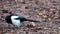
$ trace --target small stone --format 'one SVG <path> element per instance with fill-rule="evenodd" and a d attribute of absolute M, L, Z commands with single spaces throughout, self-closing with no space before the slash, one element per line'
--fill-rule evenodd
<path fill-rule="evenodd" d="M 43 17 L 46 18 L 48 16 L 44 15 Z"/>
<path fill-rule="evenodd" d="M 33 22 L 30 23 L 32 24 L 30 25 L 35 26 L 35 23 Z"/>
<path fill-rule="evenodd" d="M 31 22 L 31 23 L 26 26 L 26 27 L 30 28 L 31 27 L 35 27 L 36 26 L 34 22 Z"/>
<path fill-rule="evenodd" d="M 40 16 L 38 15 L 35 16 L 38 18 L 40 18 Z"/>
<path fill-rule="evenodd" d="M 39 15 L 44 15 L 41 13 L 39 13 Z"/>
<path fill-rule="evenodd" d="M 10 14 L 14 14 L 14 12 L 10 11 L 9 12 Z"/>
<path fill-rule="evenodd" d="M 16 3 L 18 0 L 15 0 Z"/>
<path fill-rule="evenodd" d="M 51 18 L 48 18 L 48 20 L 51 20 Z"/>
<path fill-rule="evenodd" d="M 60 27 L 57 28 L 60 29 Z"/>
<path fill-rule="evenodd" d="M 47 14 L 41 15 L 44 17 L 42 18 L 47 18 L 48 17 Z"/>
<path fill-rule="evenodd" d="M 38 27 L 37 30 L 42 30 L 43 28 L 42 27 Z"/>

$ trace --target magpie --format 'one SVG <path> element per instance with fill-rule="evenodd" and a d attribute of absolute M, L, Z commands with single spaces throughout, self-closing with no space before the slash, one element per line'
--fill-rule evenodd
<path fill-rule="evenodd" d="M 21 22 L 27 21 L 36 22 L 40 22 L 38 21 L 37 21 L 25 18 L 20 16 L 14 15 L 10 14 L 12 15 L 7 15 L 5 18 L 6 21 L 9 25 L 9 23 L 15 25 L 17 27 L 21 26 Z"/>

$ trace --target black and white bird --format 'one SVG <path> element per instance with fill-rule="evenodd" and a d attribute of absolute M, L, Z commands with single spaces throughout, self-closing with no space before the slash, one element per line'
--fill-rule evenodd
<path fill-rule="evenodd" d="M 25 18 L 20 16 L 14 15 L 11 14 L 11 15 L 6 16 L 5 20 L 7 21 L 5 22 L 12 24 L 17 27 L 21 26 L 21 22 L 26 21 L 38 22 L 40 21 L 37 21 Z"/>

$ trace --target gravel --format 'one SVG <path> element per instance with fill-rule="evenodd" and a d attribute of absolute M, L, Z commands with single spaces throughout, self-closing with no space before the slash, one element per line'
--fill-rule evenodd
<path fill-rule="evenodd" d="M 0 0 L 0 34 L 60 34 L 60 7 L 59 9 L 60 5 L 60 0 Z M 22 24 L 18 29 L 16 28 L 13 29 L 12 27 L 11 29 L 7 28 L 8 25 L 10 25 L 6 23 L 5 18 L 8 14 L 9 15 L 10 14 L 14 14 L 25 17 L 26 18 L 27 18 L 40 21 L 41 22 L 35 22 L 35 26 L 33 27 L 25 27 L 31 23 L 32 22 L 26 22 L 28 21 L 21 23 Z"/>

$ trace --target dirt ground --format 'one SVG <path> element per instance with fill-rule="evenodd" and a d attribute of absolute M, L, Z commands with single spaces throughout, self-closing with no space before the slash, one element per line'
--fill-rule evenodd
<path fill-rule="evenodd" d="M 0 0 L 0 34 L 60 34 L 60 0 Z M 29 25 L 28 27 L 28 24 L 32 23 L 28 21 L 21 23 L 22 25 L 17 29 L 18 28 L 10 28 L 12 29 L 8 28 L 7 28 L 9 24 L 7 22 L 6 24 L 5 17 L 8 15 L 10 14 L 14 14 L 25 17 L 26 18 L 39 21 L 41 22 L 34 22 L 35 24 L 35 26 L 31 26 Z M 14 27 L 11 23 L 11 27 L 13 26 Z"/>

